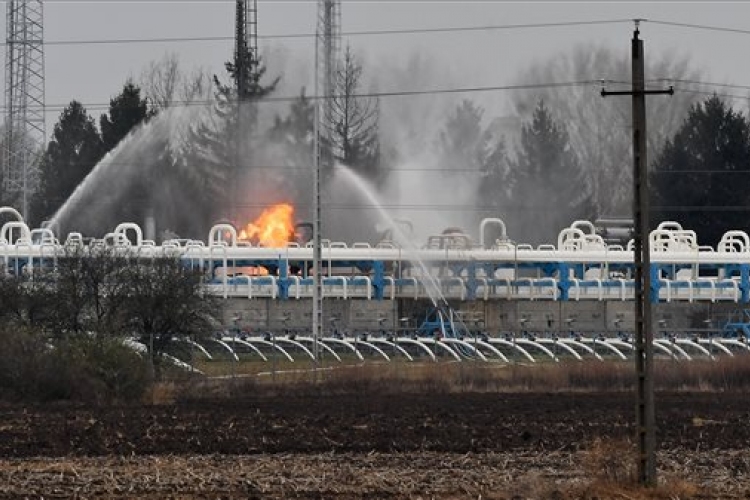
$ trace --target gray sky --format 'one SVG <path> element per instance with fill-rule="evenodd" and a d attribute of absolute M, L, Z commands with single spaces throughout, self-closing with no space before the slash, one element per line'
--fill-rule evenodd
<path fill-rule="evenodd" d="M 492 25 L 641 18 L 664 21 L 712 25 L 750 30 L 750 2 L 600 2 L 407 1 L 398 2 L 343 0 L 343 31 Z M 624 24 L 466 32 L 351 37 L 347 40 L 366 60 L 366 71 L 376 72 L 381 65 L 399 63 L 415 53 L 430 54 L 434 62 L 451 74 L 451 85 L 471 87 L 516 83 L 517 73 L 533 61 L 542 60 L 582 42 L 601 43 L 627 52 L 633 24 Z M 45 2 L 45 37 L 47 41 L 222 36 L 233 35 L 234 1 L 81 1 L 49 0 Z M 177 53 L 186 69 L 201 66 L 223 75 L 222 63 L 231 56 L 231 40 L 206 42 L 51 45 L 46 46 L 46 104 L 61 105 L 75 98 L 87 104 L 104 104 L 117 93 L 128 76 L 138 76 L 148 63 L 169 51 Z M 702 30 L 646 23 L 641 27 L 648 57 L 666 50 L 689 55 L 697 67 L 704 69 L 708 81 L 750 85 L 750 66 L 743 55 L 750 44 L 750 35 Z M 259 33 L 265 35 L 315 32 L 316 1 L 259 1 Z M 290 56 L 284 70 L 288 84 L 281 91 L 294 94 L 302 83 L 313 58 L 313 38 L 259 41 L 262 49 L 283 47 Z M 482 98 L 501 109 L 504 96 L 501 92 Z M 57 120 L 59 109 L 47 114 L 48 128 Z M 381 80 L 378 91 L 397 90 Z M 97 117 L 102 111 L 92 108 L 92 114 Z M 731 91 L 744 96 L 744 90 Z"/>

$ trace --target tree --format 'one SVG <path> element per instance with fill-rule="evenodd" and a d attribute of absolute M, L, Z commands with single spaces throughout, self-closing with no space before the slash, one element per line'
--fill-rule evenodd
<path fill-rule="evenodd" d="M 99 161 L 103 154 L 103 144 L 93 118 L 89 116 L 81 103 L 73 100 L 63 111 L 54 129 L 52 137 L 43 156 L 40 168 L 40 187 L 32 202 L 32 223 L 37 225 L 54 214 Z"/>
<path fill-rule="evenodd" d="M 508 199 L 508 191 L 506 187 L 506 180 L 508 173 L 508 160 L 504 138 L 491 127 L 485 127 L 482 122 L 484 113 L 483 109 L 470 100 L 465 99 L 456 106 L 455 110 L 448 118 L 444 127 L 439 136 L 438 147 L 438 161 L 444 175 L 452 180 L 448 184 L 455 196 L 460 191 L 469 191 L 473 197 L 467 202 L 474 203 L 479 210 L 477 214 L 483 216 L 496 216 L 504 209 Z M 466 186 L 466 189 L 459 189 L 459 186 Z"/>
<path fill-rule="evenodd" d="M 218 191 L 204 189 L 208 204 L 215 204 L 211 211 L 214 219 L 222 208 L 225 216 L 233 216 L 239 196 L 238 189 L 243 183 L 243 179 L 255 162 L 255 148 L 258 138 L 258 131 L 256 102 L 274 91 L 279 81 L 278 77 L 268 85 L 263 85 L 261 81 L 266 71 L 259 56 L 245 46 L 243 50 L 237 51 L 235 59 L 224 64 L 228 75 L 235 84 L 225 84 L 214 74 L 214 81 L 216 104 L 210 110 L 207 117 L 191 131 L 190 150 L 186 161 L 203 165 L 203 169 L 211 174 L 219 182 L 213 185 Z M 225 205 L 228 198 L 230 206 Z"/>
<path fill-rule="evenodd" d="M 543 101 L 538 102 L 531 121 L 522 127 L 520 145 L 516 153 L 517 158 L 511 165 L 512 203 L 516 210 L 512 215 L 514 233 L 519 241 L 526 243 L 547 243 L 554 242 L 560 230 L 575 220 L 592 218 L 593 212 L 593 203 L 591 190 L 577 156 L 571 147 L 566 128 L 554 120 Z"/>
<path fill-rule="evenodd" d="M 150 103 L 153 111 L 158 111 L 168 108 L 176 103 L 187 104 L 197 100 L 202 100 L 210 98 L 211 77 L 207 72 L 201 69 L 197 69 L 187 74 L 181 67 L 178 55 L 174 53 L 167 53 L 160 60 L 150 62 L 142 72 L 139 80 L 145 96 Z"/>
<path fill-rule="evenodd" d="M 378 128 L 379 124 L 379 103 L 377 99 L 360 96 L 362 82 L 363 66 L 348 45 L 343 60 L 337 67 L 335 94 L 332 100 L 332 109 L 331 116 L 325 118 L 323 126 L 327 128 L 331 142 L 330 146 L 335 159 L 352 168 L 371 180 L 375 180 L 379 174 L 380 148 Z"/>
<path fill-rule="evenodd" d="M 614 98 L 603 99 L 598 95 L 603 83 L 612 89 L 626 88 L 630 87 L 631 71 L 630 54 L 599 45 L 586 44 L 535 63 L 519 76 L 519 84 L 542 84 L 542 88 L 518 91 L 513 94 L 513 105 L 518 116 L 527 120 L 533 113 L 536 105 L 541 99 L 566 126 L 572 146 L 579 155 L 579 159 L 593 190 L 597 214 L 628 216 L 632 211 L 632 139 L 629 130 L 632 125 L 630 100 Z M 700 97 L 690 93 L 677 93 L 669 98 L 650 99 L 648 105 L 648 147 L 651 152 L 660 150 L 665 140 L 676 132 L 690 107 Z M 700 72 L 692 67 L 689 59 L 670 53 L 647 57 L 646 75 L 649 81 L 659 81 L 658 86 L 665 84 L 660 80 L 700 80 Z M 580 84 L 549 86 L 549 82 L 583 82 Z"/>
<path fill-rule="evenodd" d="M 117 146 L 119 142 L 129 134 L 133 128 L 152 116 L 146 99 L 141 97 L 141 90 L 129 79 L 124 86 L 120 94 L 110 100 L 109 113 L 102 115 L 100 121 L 102 140 L 105 152 L 109 152 Z"/>
<path fill-rule="evenodd" d="M 280 161 L 283 167 L 288 169 L 279 180 L 284 184 L 288 193 L 293 193 L 292 199 L 301 199 L 309 189 L 312 170 L 311 165 L 313 160 L 315 108 L 311 100 L 307 97 L 303 88 L 299 97 L 291 103 L 288 115 L 283 118 L 278 115 L 274 118 L 274 123 L 268 133 L 269 140 L 276 152 L 271 155 L 274 159 L 279 158 L 273 164 Z"/>
<path fill-rule="evenodd" d="M 203 274 L 200 270 L 187 268 L 177 257 L 161 257 L 153 260 L 134 263 L 129 267 L 128 280 L 130 289 L 127 320 L 128 327 L 137 337 L 141 343 L 147 345 L 158 370 L 161 355 L 181 341 L 193 338 L 201 338 L 209 335 L 216 321 L 214 315 L 219 306 L 213 296 L 202 293 Z"/>
<path fill-rule="evenodd" d="M 750 121 L 740 112 L 734 111 L 727 103 L 717 96 L 713 96 L 700 103 L 693 105 L 681 127 L 664 145 L 652 166 L 653 223 L 663 220 L 673 220 L 681 223 L 685 229 L 695 230 L 701 243 L 715 245 L 727 230 L 736 229 L 750 232 L 750 226 L 745 209 L 750 203 L 750 195 L 744 187 L 750 183 Z"/>
<path fill-rule="evenodd" d="M 152 117 L 154 113 L 149 108 L 147 100 L 141 96 L 141 89 L 134 84 L 132 80 L 128 80 L 123 87 L 122 92 L 110 100 L 109 113 L 102 115 L 100 120 L 102 139 L 105 151 L 110 152 L 138 126 Z M 153 183 L 152 176 L 156 174 L 151 167 L 145 174 L 134 179 L 129 186 L 124 187 L 123 202 L 118 205 L 116 216 L 117 220 L 133 220 L 142 221 L 152 202 L 150 195 Z M 123 170 L 134 168 L 134 165 L 123 164 L 116 167 Z"/>
<path fill-rule="evenodd" d="M 458 105 L 453 114 L 449 116 L 444 129 L 440 133 L 439 149 L 442 167 L 454 171 L 485 171 L 487 167 L 486 163 L 490 154 L 489 136 L 482 126 L 484 110 L 466 98 Z"/>

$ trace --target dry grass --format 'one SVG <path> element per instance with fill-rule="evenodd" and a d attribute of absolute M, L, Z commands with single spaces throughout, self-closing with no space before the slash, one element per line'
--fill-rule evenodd
<path fill-rule="evenodd" d="M 244 362 L 211 367 L 201 366 L 204 371 L 220 376 L 201 381 L 193 380 L 186 384 L 180 383 L 182 395 L 190 398 L 217 398 L 240 394 L 259 394 L 272 395 L 280 391 L 309 391 L 332 394 L 356 393 L 363 394 L 425 393 L 436 394 L 478 392 L 518 392 L 522 391 L 553 392 L 586 391 L 594 392 L 633 391 L 635 379 L 633 362 L 593 361 L 573 361 L 529 365 L 470 362 L 454 363 L 413 363 L 401 362 L 385 363 L 333 364 L 316 368 L 310 363 L 280 363 Z M 662 391 L 704 391 L 725 392 L 750 390 L 750 354 L 713 360 L 682 362 L 659 360 L 655 365 L 655 389 Z M 152 392 L 165 391 L 156 387 Z M 156 399 L 165 399 L 157 394 Z"/>

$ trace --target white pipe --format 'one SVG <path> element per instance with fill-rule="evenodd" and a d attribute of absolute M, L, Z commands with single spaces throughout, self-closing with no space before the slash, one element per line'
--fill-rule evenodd
<path fill-rule="evenodd" d="M 432 350 L 423 343 L 411 338 L 402 337 L 396 339 L 396 343 L 397 342 L 415 345 L 419 347 L 426 352 L 430 356 L 433 361 L 437 361 L 436 357 Z"/>
<path fill-rule="evenodd" d="M 531 363 L 536 363 L 535 359 L 527 350 L 513 342 L 504 339 L 496 338 L 491 338 L 487 341 L 492 344 L 498 344 L 507 346 L 513 348 L 519 352 L 528 359 Z"/>
<path fill-rule="evenodd" d="M 487 225 L 491 224 L 495 224 L 499 226 L 501 231 L 501 241 L 508 241 L 506 226 L 503 220 L 498 218 L 484 218 L 480 224 L 480 244 L 481 248 L 486 248 L 485 239 L 485 232 Z"/>
<path fill-rule="evenodd" d="M 222 339 L 222 341 L 228 344 L 232 342 L 240 344 L 250 348 L 260 356 L 264 362 L 268 361 L 267 357 L 255 346 L 250 342 L 237 337 L 225 336 Z"/>
<path fill-rule="evenodd" d="M 405 357 L 410 361 L 413 361 L 413 357 L 404 349 L 396 344 L 397 343 L 390 342 L 384 339 L 370 338 L 369 341 L 374 344 L 379 343 L 395 349 L 399 351 Z"/>

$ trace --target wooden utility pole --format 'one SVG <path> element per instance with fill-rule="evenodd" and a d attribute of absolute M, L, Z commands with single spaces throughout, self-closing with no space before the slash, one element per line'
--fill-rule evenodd
<path fill-rule="evenodd" d="M 651 306 L 652 299 L 649 230 L 649 203 L 646 119 L 646 94 L 673 94 L 673 88 L 662 90 L 645 90 L 645 71 L 643 42 L 639 37 L 639 20 L 635 20 L 635 27 L 632 40 L 632 89 L 628 91 L 607 91 L 603 89 L 601 93 L 603 97 L 610 95 L 632 95 L 633 145 L 634 168 L 633 173 L 634 197 L 633 203 L 634 229 L 635 300 L 635 361 L 637 377 L 636 427 L 638 447 L 637 471 L 639 484 L 650 486 L 656 486 L 655 433 L 655 413 L 653 375 L 653 336 Z"/>

